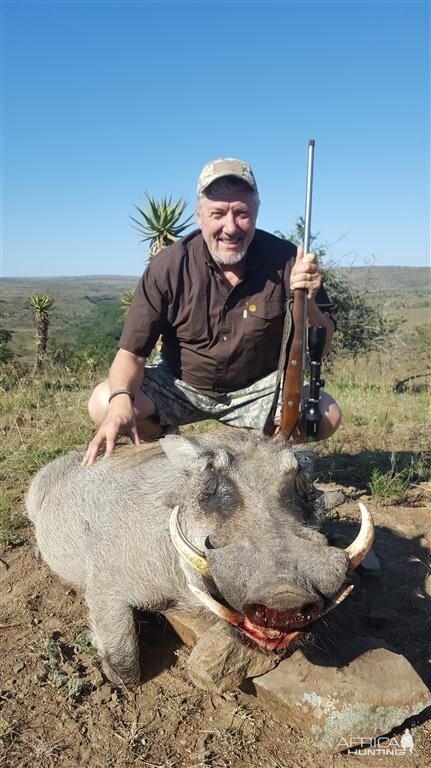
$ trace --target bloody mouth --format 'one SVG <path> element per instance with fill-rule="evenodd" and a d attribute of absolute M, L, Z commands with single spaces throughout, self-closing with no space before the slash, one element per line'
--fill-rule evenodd
<path fill-rule="evenodd" d="M 311 625 L 320 615 L 321 607 L 317 604 L 308 607 L 303 611 L 295 610 L 281 612 L 259 604 L 245 607 L 242 625 L 237 628 L 253 643 L 266 652 L 274 651 L 279 652 L 285 649 L 297 638 L 301 636 L 310 629 Z"/>
<path fill-rule="evenodd" d="M 351 592 L 353 588 L 352 584 L 342 587 L 326 604 L 323 608 L 317 603 L 310 604 L 302 609 L 296 609 L 280 612 L 260 604 L 245 606 L 244 613 L 240 613 L 189 583 L 188 587 L 203 604 L 219 617 L 230 624 L 238 630 L 242 639 L 248 640 L 265 652 L 279 652 L 284 650 L 298 637 L 308 631 L 313 623 L 341 603 Z"/>

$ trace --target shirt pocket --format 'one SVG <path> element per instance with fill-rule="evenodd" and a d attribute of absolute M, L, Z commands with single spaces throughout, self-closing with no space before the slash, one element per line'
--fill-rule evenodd
<path fill-rule="evenodd" d="M 249 300 L 246 306 L 246 318 L 245 333 L 257 336 L 266 336 L 271 333 L 276 332 L 282 327 L 284 312 L 284 305 L 278 300 L 271 300 L 267 301 L 259 300 L 257 301 Z"/>

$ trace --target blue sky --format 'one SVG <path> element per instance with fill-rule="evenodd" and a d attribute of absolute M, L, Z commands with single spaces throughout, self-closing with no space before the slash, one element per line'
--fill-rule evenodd
<path fill-rule="evenodd" d="M 324 2 L 222 2 L 142 2 L 115 1 L 21 2 L 2 2 L 2 218 L 2 275 L 6 277 L 94 274 L 140 274 L 148 251 L 129 222 L 136 204 L 143 204 L 145 189 L 156 197 L 167 194 L 188 199 L 191 213 L 197 176 L 204 162 L 222 155 L 239 156 L 253 164 L 262 202 L 258 225 L 267 230 L 291 230 L 304 205 L 307 139 L 316 139 L 313 231 L 330 244 L 330 256 L 340 264 L 425 265 L 429 264 L 428 9 L 426 2 Z"/>

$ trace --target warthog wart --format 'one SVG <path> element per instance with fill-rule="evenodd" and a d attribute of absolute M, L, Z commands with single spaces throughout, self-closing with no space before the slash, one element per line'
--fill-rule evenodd
<path fill-rule="evenodd" d="M 236 634 L 264 652 L 284 650 L 318 618 L 332 608 L 350 592 L 349 571 L 357 566 L 373 542 L 373 523 L 365 507 L 361 506 L 362 526 L 356 541 L 345 550 L 332 547 L 318 530 L 317 505 L 310 478 L 311 462 L 309 454 L 289 448 L 282 439 L 268 440 L 251 433 L 237 433 L 194 440 L 168 435 L 152 448 L 126 447 L 86 468 L 79 466 L 83 455 L 76 451 L 47 465 L 34 478 L 27 497 L 27 511 L 34 524 L 40 554 L 57 575 L 84 591 L 89 609 L 94 644 L 102 658 L 105 672 L 115 682 L 136 683 L 140 676 L 137 642 L 132 611 L 134 607 L 152 611 L 174 610 L 196 612 L 209 609 L 234 626 Z"/>

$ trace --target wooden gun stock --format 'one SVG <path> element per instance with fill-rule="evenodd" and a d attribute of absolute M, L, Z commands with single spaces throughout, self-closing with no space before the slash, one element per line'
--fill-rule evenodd
<path fill-rule="evenodd" d="M 294 291 L 292 311 L 292 339 L 285 371 L 284 379 L 280 430 L 283 436 L 287 439 L 291 436 L 298 422 L 300 410 L 304 375 L 305 341 L 304 325 L 306 316 L 306 308 L 307 298 L 305 289 L 298 289 Z"/>

